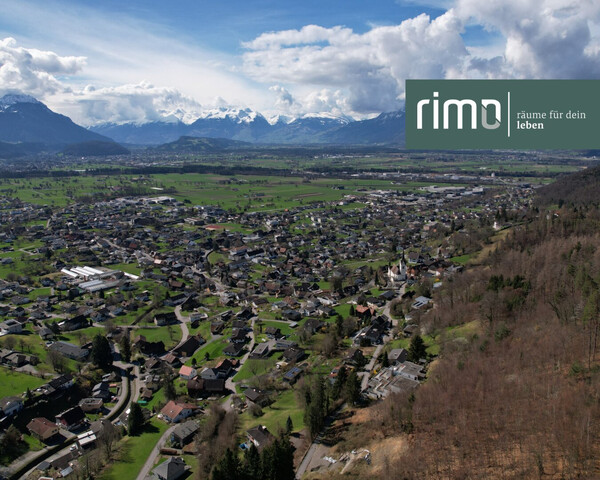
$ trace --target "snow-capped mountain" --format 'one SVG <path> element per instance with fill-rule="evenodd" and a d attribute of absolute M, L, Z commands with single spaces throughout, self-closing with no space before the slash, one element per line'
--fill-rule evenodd
<path fill-rule="evenodd" d="M 349 117 L 326 113 L 313 113 L 294 118 L 282 116 L 271 117 L 267 120 L 263 115 L 248 108 L 218 108 L 205 111 L 191 124 L 180 122 L 155 122 L 143 124 L 105 124 L 91 127 L 92 131 L 108 136 L 121 143 L 144 145 L 157 145 L 177 141 L 181 136 L 219 138 L 264 144 L 399 144 L 404 143 L 404 117 L 402 112 L 386 113 L 370 120 L 356 121 Z"/>
<path fill-rule="evenodd" d="M 30 95 L 20 94 L 5 94 L 0 100 L 0 109 L 5 109 L 16 104 L 21 103 L 30 103 L 35 104 L 42 103 Z"/>
<path fill-rule="evenodd" d="M 262 117 L 261 113 L 256 112 L 249 108 L 241 108 L 219 107 L 221 108 L 210 109 L 201 113 L 196 120 L 201 119 L 229 119 L 237 123 L 244 123 L 248 124 L 254 122 L 258 117 Z"/>
<path fill-rule="evenodd" d="M 100 141 L 110 141 L 110 139 L 77 125 L 67 117 L 52 111 L 41 102 L 30 96 L 19 94 L 9 94 L 0 98 L 0 141 L 13 143 L 28 142 L 55 146 L 95 140 Z"/>

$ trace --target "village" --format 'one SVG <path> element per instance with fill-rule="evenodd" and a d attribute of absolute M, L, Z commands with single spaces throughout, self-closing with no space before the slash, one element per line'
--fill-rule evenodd
<path fill-rule="evenodd" d="M 435 307 L 436 291 L 483 248 L 493 235 L 518 222 L 534 190 L 530 185 L 509 181 L 498 184 L 476 184 L 470 178 L 465 186 L 431 185 L 406 193 L 396 186 L 350 193 L 335 201 L 312 200 L 290 208 L 248 211 L 224 208 L 217 204 L 193 205 L 159 192 L 154 196 L 122 197 L 94 203 L 72 203 L 58 210 L 6 197 L 0 198 L 0 303 L 1 445 L 13 444 L 2 456 L 5 478 L 76 477 L 95 468 L 124 469 L 114 451 L 128 434 L 135 439 L 133 416 L 142 413 L 140 440 L 133 478 L 171 480 L 191 475 L 203 447 L 197 439 L 205 417 L 217 407 L 236 414 L 239 449 L 263 449 L 285 430 L 293 447 L 297 479 L 323 462 L 311 447 L 322 438 L 326 425 L 318 432 L 307 422 L 299 391 L 318 376 L 339 396 L 338 409 L 374 403 L 393 393 L 413 391 L 426 376 L 429 364 L 439 351 L 435 335 L 421 318 Z M 90 461 L 102 454 L 110 461 Z"/>

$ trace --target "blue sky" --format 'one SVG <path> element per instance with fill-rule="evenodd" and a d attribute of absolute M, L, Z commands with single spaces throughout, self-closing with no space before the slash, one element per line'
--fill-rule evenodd
<path fill-rule="evenodd" d="M 600 5 L 596 0 L 419 0 L 409 1 L 395 0 L 210 1 L 34 0 L 0 0 L 0 93 L 19 90 L 36 96 L 53 108 L 85 124 L 133 121 L 140 122 L 175 117 L 190 121 L 208 109 L 229 106 L 249 107 L 269 115 L 280 114 L 291 116 L 321 112 L 362 118 L 402 107 L 405 78 L 597 78 L 600 74 Z"/>

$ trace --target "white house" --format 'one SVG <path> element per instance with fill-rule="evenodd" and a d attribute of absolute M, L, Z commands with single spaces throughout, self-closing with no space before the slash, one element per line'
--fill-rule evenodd
<path fill-rule="evenodd" d="M 184 365 L 179 369 L 179 374 L 181 378 L 186 380 L 190 380 L 196 377 L 197 376 L 197 372 L 195 368 L 188 366 Z"/>
<path fill-rule="evenodd" d="M 21 398 L 13 396 L 8 396 L 0 399 L 0 408 L 5 416 L 11 416 L 23 409 L 23 402 Z"/>
<path fill-rule="evenodd" d="M 12 319 L 8 319 L 0 324 L 0 333 L 5 334 L 3 335 L 10 334 L 17 334 L 22 332 L 23 328 L 21 323 L 16 320 Z"/>

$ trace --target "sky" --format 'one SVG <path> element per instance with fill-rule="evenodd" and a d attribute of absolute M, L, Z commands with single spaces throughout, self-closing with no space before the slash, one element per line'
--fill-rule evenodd
<path fill-rule="evenodd" d="M 107 122 L 121 123 L 179 119 L 189 123 L 206 111 L 215 108 L 251 108 L 267 116 L 282 115 L 290 117 L 319 113 L 348 116 L 359 119 L 402 108 L 406 78 L 600 78 L 600 0 L 257 0 L 172 0 L 0 0 L 0 94 L 20 92 L 34 96 L 55 110 L 86 126 Z"/>

